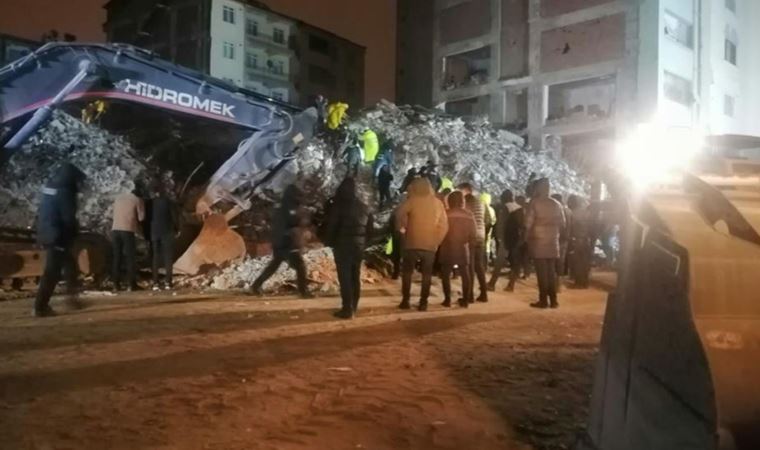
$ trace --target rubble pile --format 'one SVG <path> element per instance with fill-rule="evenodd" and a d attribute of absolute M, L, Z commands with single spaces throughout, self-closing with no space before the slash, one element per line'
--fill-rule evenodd
<path fill-rule="evenodd" d="M 258 258 L 248 258 L 241 262 L 229 266 L 216 275 L 206 278 L 199 278 L 194 284 L 216 290 L 249 289 L 256 278 L 271 260 L 270 256 Z M 337 273 L 331 249 L 325 247 L 306 251 L 304 257 L 307 269 L 307 276 L 311 285 L 316 284 L 320 293 L 332 293 L 337 291 L 338 285 Z M 266 292 L 278 292 L 287 287 L 295 288 L 296 273 L 284 262 L 279 270 L 263 285 Z M 362 282 L 372 284 L 378 282 L 382 279 L 381 275 L 365 266 L 362 270 Z"/>
<path fill-rule="evenodd" d="M 60 163 L 67 161 L 74 163 L 86 174 L 87 179 L 83 188 L 85 194 L 79 197 L 79 222 L 83 229 L 104 233 L 110 229 L 111 208 L 114 197 L 120 193 L 133 188 L 135 182 L 146 177 L 148 171 L 145 164 L 138 158 L 130 145 L 123 139 L 96 126 L 88 125 L 63 112 L 56 111 L 51 121 L 34 135 L 10 160 L 0 171 L 0 226 L 23 227 L 33 226 L 40 198 L 40 190 L 50 178 Z"/>

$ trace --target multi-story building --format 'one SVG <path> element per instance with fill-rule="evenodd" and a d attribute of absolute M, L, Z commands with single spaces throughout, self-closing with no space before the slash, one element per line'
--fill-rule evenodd
<path fill-rule="evenodd" d="M 353 105 L 362 105 L 364 97 L 364 64 L 365 48 L 329 32 L 273 11 L 259 2 L 235 0 L 111 0 L 105 5 L 108 20 L 104 26 L 109 41 L 130 43 L 155 51 L 164 58 L 222 79 L 241 87 L 281 100 L 304 105 L 310 103 L 318 93 L 330 99 L 346 101 Z"/>
<path fill-rule="evenodd" d="M 38 42 L 0 33 L 0 68 L 34 51 L 40 45 Z"/>
<path fill-rule="evenodd" d="M 432 103 L 453 114 L 487 114 L 495 124 L 524 133 L 534 147 L 561 145 L 565 154 L 595 158 L 608 147 L 609 142 L 632 128 L 635 123 L 658 121 L 670 127 L 698 127 L 708 134 L 760 134 L 760 87 L 756 81 L 760 75 L 760 2 L 749 0 L 434 0 L 428 39 L 432 44 L 432 77 L 415 75 L 399 83 L 401 99 L 410 91 L 432 85 Z M 409 32 L 405 27 L 399 26 L 400 33 Z M 400 62 L 411 56 L 399 55 Z"/>

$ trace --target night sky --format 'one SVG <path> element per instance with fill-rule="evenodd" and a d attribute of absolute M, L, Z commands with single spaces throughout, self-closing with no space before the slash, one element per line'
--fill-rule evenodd
<path fill-rule="evenodd" d="M 382 98 L 395 99 L 395 16 L 396 0 L 264 0 L 272 9 L 328 30 L 367 47 L 366 62 L 366 100 L 369 105 Z M 101 7 L 106 0 L 0 0 L 0 32 L 17 36 L 38 40 L 44 32 L 54 28 L 61 33 L 75 34 L 79 41 L 100 42 L 104 40 L 102 24 L 105 20 L 105 12 Z"/>

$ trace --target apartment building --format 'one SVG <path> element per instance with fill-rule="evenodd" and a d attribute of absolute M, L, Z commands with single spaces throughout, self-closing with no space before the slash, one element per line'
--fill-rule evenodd
<path fill-rule="evenodd" d="M 327 31 L 273 11 L 263 4 L 255 1 L 219 0 L 111 0 L 105 5 L 108 20 L 104 26 L 109 41 L 129 43 L 155 51 L 164 58 L 222 79 L 236 85 L 276 99 L 303 105 L 309 104 L 320 93 L 330 99 L 346 101 L 353 105 L 362 105 L 364 97 L 364 66 L 365 48 Z"/>
<path fill-rule="evenodd" d="M 434 0 L 428 36 L 432 46 L 432 103 L 455 115 L 486 114 L 495 124 L 525 134 L 533 147 L 561 149 L 565 155 L 595 158 L 610 148 L 609 143 L 638 123 L 657 120 L 673 127 L 697 127 L 710 134 L 760 134 L 760 122 L 755 120 L 760 106 L 757 81 L 760 77 L 760 2 L 749 0 Z M 418 76 L 399 84 L 400 91 L 431 87 L 428 77 Z M 400 62 L 410 56 L 399 55 Z"/>
<path fill-rule="evenodd" d="M 0 34 L 0 68 L 36 50 L 40 45 L 38 42 L 13 36 L 5 34 Z"/>

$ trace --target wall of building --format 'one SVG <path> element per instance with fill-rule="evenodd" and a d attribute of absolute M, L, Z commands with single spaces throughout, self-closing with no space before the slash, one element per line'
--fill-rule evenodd
<path fill-rule="evenodd" d="M 211 0 L 210 29 L 211 38 L 210 51 L 210 61 L 209 72 L 212 76 L 226 80 L 238 86 L 244 86 L 245 76 L 244 62 L 245 58 L 245 6 L 235 1 L 225 0 Z M 225 8 L 229 8 L 233 11 L 234 23 L 224 21 L 224 14 Z M 232 55 L 228 54 L 226 48 L 232 48 Z"/>
<path fill-rule="evenodd" d="M 432 107 L 433 59 L 433 47 L 434 1 L 398 0 L 397 7 L 397 43 L 396 86 L 397 104 L 415 104 L 427 107 Z"/>

